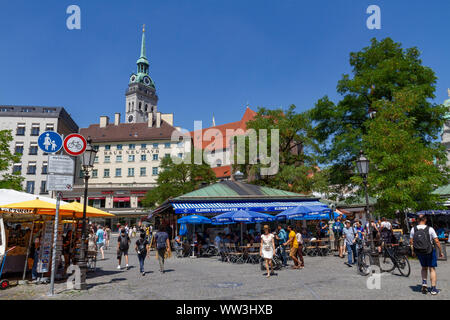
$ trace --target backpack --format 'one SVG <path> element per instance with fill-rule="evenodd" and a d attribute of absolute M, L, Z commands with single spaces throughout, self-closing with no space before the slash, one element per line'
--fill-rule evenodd
<path fill-rule="evenodd" d="M 138 250 L 141 254 L 142 253 L 146 251 L 145 240 L 139 239 L 138 242 L 139 240 L 138 245 Z"/>
<path fill-rule="evenodd" d="M 427 227 L 423 229 L 419 229 L 416 227 L 418 226 L 414 227 L 413 244 L 414 252 L 418 254 L 429 254 L 431 253 L 433 249 L 429 232 L 429 226 L 425 226 Z"/>
<path fill-rule="evenodd" d="M 129 246 L 128 241 L 128 237 L 126 234 L 125 236 L 121 235 L 120 238 L 120 246 L 119 244 L 120 250 L 127 250 Z"/>
<path fill-rule="evenodd" d="M 163 237 L 163 232 L 158 232 L 156 236 L 156 243 L 157 249 L 165 249 L 166 247 L 166 239 L 168 238 Z"/>

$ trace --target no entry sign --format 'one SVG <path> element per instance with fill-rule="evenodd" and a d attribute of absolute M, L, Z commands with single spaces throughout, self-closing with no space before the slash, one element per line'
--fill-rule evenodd
<path fill-rule="evenodd" d="M 81 154 L 85 151 L 87 144 L 86 139 L 82 136 L 79 134 L 69 134 L 64 140 L 63 146 L 65 151 L 70 155 L 75 156 L 77 156 Z"/>

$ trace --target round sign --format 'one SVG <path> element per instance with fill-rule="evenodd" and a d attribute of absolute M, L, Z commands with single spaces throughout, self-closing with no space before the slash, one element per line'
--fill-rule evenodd
<path fill-rule="evenodd" d="M 46 131 L 41 134 L 38 138 L 38 145 L 40 149 L 47 153 L 55 153 L 59 151 L 62 147 L 63 143 L 61 136 L 57 133 L 52 131 Z"/>
<path fill-rule="evenodd" d="M 63 142 L 64 149 L 68 154 L 73 156 L 77 156 L 81 154 L 85 151 L 87 144 L 87 143 L 84 137 L 78 134 L 69 134 L 64 140 L 64 144 Z"/>

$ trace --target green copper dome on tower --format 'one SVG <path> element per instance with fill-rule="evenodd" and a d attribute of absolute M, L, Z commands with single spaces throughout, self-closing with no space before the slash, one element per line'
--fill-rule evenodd
<path fill-rule="evenodd" d="M 141 45 L 141 51 L 139 59 L 137 61 L 137 73 L 135 74 L 133 73 L 130 78 L 130 84 L 135 83 L 141 83 L 151 88 L 155 88 L 155 84 L 149 75 L 149 64 L 148 60 L 146 56 L 145 35 L 145 24 L 143 27 Z"/>

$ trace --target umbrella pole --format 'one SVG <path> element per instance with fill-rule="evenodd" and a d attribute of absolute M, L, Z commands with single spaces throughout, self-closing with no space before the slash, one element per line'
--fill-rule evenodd
<path fill-rule="evenodd" d="M 24 268 L 22 280 L 25 280 L 27 267 L 28 267 L 28 260 L 31 244 L 33 236 L 34 227 L 35 223 L 35 218 L 33 217 L 32 227 L 31 230 L 29 242 L 28 244 L 26 256 Z M 36 209 L 35 210 L 36 212 Z"/>
<path fill-rule="evenodd" d="M 241 240 L 240 243 L 241 241 L 240 245 L 243 246 L 243 222 L 241 222 Z"/>

